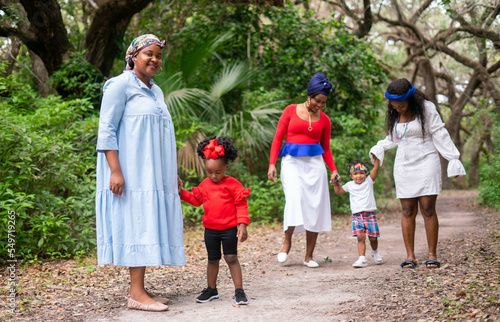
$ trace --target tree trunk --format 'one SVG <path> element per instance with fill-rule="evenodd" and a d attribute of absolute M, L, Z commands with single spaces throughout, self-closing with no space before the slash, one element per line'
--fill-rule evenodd
<path fill-rule="evenodd" d="M 38 91 L 42 97 L 46 97 L 51 94 L 57 94 L 57 92 L 51 87 L 50 82 L 50 78 L 47 70 L 44 63 L 40 57 L 34 52 L 30 50 L 29 52 L 31 60 L 33 72 L 38 87 Z"/>
<path fill-rule="evenodd" d="M 40 57 L 44 64 L 49 76 L 59 69 L 65 59 L 72 48 L 67 36 L 59 5 L 56 0 L 19 0 L 23 6 L 30 24 L 29 28 L 24 32 L 17 33 L 17 35 L 30 50 Z"/>
<path fill-rule="evenodd" d="M 436 81 L 433 68 L 428 58 L 424 58 L 419 60 L 418 64 L 418 68 L 422 77 L 423 77 L 425 88 L 425 94 L 435 105 L 438 108 L 437 98 Z"/>
<path fill-rule="evenodd" d="M 480 147 L 474 147 L 474 149 L 471 154 L 472 154 L 471 159 L 469 171 L 468 176 L 469 174 L 469 187 L 473 188 L 477 188 L 479 183 L 479 169 L 480 153 L 481 149 L 478 148 Z"/>
<path fill-rule="evenodd" d="M 87 32 L 84 48 L 87 50 L 86 57 L 88 61 L 99 69 L 104 76 L 108 76 L 113 64 L 115 56 L 119 51 L 119 47 L 132 16 L 147 6 L 153 0 L 106 0 L 100 2 L 99 6 L 94 15 L 92 23 Z M 125 60 L 122 65 L 125 66 Z"/>

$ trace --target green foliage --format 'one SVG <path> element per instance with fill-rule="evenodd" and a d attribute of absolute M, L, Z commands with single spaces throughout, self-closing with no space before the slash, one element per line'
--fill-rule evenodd
<path fill-rule="evenodd" d="M 67 99 L 87 98 L 96 107 L 99 105 L 101 96 L 101 90 L 104 84 L 104 78 L 100 71 L 98 70 L 83 57 L 83 53 L 74 53 L 70 58 L 65 61 L 59 70 L 54 73 L 51 80 L 54 87 L 60 95 Z"/>
<path fill-rule="evenodd" d="M 1 102 L 5 104 L 11 104 L 19 110 L 29 111 L 33 111 L 37 105 L 35 103 L 38 95 L 35 91 L 31 90 L 29 85 L 24 84 L 18 77 L 13 75 L 10 75 L 6 77 L 0 77 L 0 94 Z M 0 76 L 5 70 L 6 66 L 6 62 L 0 62 Z"/>
<path fill-rule="evenodd" d="M 247 174 L 241 176 L 240 179 L 244 185 L 246 187 L 251 189 L 251 195 L 247 198 L 248 202 L 251 221 L 255 223 L 270 223 L 278 221 L 281 222 L 283 217 L 283 213 L 285 204 L 285 198 L 280 179 L 273 183 L 268 180 L 263 180 L 255 175 L 251 175 Z"/>
<path fill-rule="evenodd" d="M 386 83 L 386 78 L 372 50 L 361 40 L 350 34 L 345 26 L 333 19 L 317 19 L 314 10 L 300 10 L 289 4 L 283 8 L 267 6 L 241 5 L 232 6 L 211 2 L 195 2 L 187 1 L 181 6 L 174 5 L 143 12 L 145 16 L 152 18 L 142 22 L 149 28 L 167 36 L 166 59 L 164 66 L 168 76 L 174 71 L 182 70 L 174 84 L 183 84 L 184 101 L 180 104 L 169 104 L 175 116 L 191 114 L 215 126 L 216 132 L 199 129 L 207 135 L 230 135 L 241 150 L 246 165 L 251 173 L 260 173 L 267 164 L 268 153 L 278 117 L 286 104 L 303 102 L 308 82 L 313 74 L 319 71 L 327 74 L 337 91 L 329 98 L 326 112 L 331 118 L 334 149 L 341 152 L 340 156 L 334 153 L 335 161 L 340 157 L 341 167 L 345 160 L 367 155 L 369 147 L 378 139 L 375 135 L 379 115 L 376 108 L 383 99 L 380 85 Z M 174 11 L 183 13 L 174 28 L 169 20 L 164 26 L 154 22 L 160 11 L 164 17 L 170 17 Z M 168 97 L 177 98 L 180 91 L 169 91 L 167 86 L 162 86 Z M 185 68 L 184 61 L 192 61 L 191 68 Z M 279 105 L 264 106 L 272 102 L 280 102 Z M 175 126 L 185 127 L 181 119 Z M 195 84 L 196 88 L 185 88 Z M 132 28 L 137 33 L 143 32 Z"/>
<path fill-rule="evenodd" d="M 15 249 L 17 258 L 25 260 L 49 257 L 53 258 L 69 256 L 87 251 L 95 245 L 94 211 L 95 167 L 95 145 L 98 117 L 92 116 L 83 119 L 93 108 L 88 100 L 77 100 L 64 101 L 59 97 L 40 98 L 28 88 L 23 88 L 23 93 L 19 94 L 11 92 L 8 98 L 0 102 L 0 112 L 3 116 L 0 121 L 0 175 L 2 179 L 0 186 L 0 213 L 2 234 L 7 237 L 8 215 L 15 212 Z M 0 239 L 0 257 L 4 259 L 7 255 L 7 239 Z M 4 84 L 6 80 L 0 77 L 0 84 Z"/>
<path fill-rule="evenodd" d="M 482 203 L 488 206 L 493 208 L 500 209 L 500 182 L 498 179 L 498 174 L 500 170 L 500 152 L 496 152 L 498 154 L 491 156 L 489 163 L 486 163 L 481 166 L 479 171 L 480 179 L 479 191 L 480 191 L 479 197 Z"/>

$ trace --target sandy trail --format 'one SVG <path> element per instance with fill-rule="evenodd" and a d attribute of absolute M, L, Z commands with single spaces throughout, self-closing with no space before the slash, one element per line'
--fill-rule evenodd
<path fill-rule="evenodd" d="M 379 213 L 381 236 L 379 240 L 379 249 L 384 259 L 384 265 L 374 265 L 370 252 L 369 244 L 367 242 L 368 268 L 354 269 L 351 265 L 357 258 L 356 239 L 351 236 L 350 227 L 346 225 L 331 232 L 320 234 L 315 252 L 315 258 L 320 264 L 320 268 L 312 269 L 303 266 L 303 261 L 305 242 L 305 234 L 294 235 L 292 250 L 285 265 L 278 263 L 275 256 L 282 241 L 281 235 L 275 237 L 276 250 L 267 250 L 257 265 L 248 265 L 243 262 L 245 290 L 250 300 L 249 306 L 233 306 L 234 287 L 229 280 L 219 282 L 219 290 L 220 300 L 202 304 L 195 303 L 196 294 L 188 294 L 177 297 L 172 300 L 169 311 L 160 313 L 136 311 L 125 309 L 117 311 L 114 318 L 103 318 L 93 317 L 92 320 L 107 321 L 220 321 L 226 320 L 237 321 L 297 321 L 301 320 L 332 321 L 349 319 L 349 315 L 339 314 L 344 303 L 359 300 L 370 295 L 370 277 L 402 274 L 402 269 L 398 266 L 405 258 L 405 251 L 401 234 L 399 218 L 394 215 Z M 476 229 L 476 215 L 467 207 L 476 196 L 477 192 L 461 191 L 445 192 L 438 199 L 438 213 L 440 224 L 440 242 L 469 230 Z M 417 259 L 421 267 L 426 258 L 427 250 L 422 219 L 420 213 L 417 217 L 416 247 Z M 442 264 L 446 262 L 446 254 L 439 254 Z M 228 269 L 225 263 L 221 261 L 221 271 Z M 332 261 L 324 261 L 328 256 Z"/>

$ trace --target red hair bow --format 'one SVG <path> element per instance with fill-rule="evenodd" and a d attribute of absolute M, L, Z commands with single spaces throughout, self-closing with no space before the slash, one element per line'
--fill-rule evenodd
<path fill-rule="evenodd" d="M 214 140 L 210 140 L 208 145 L 204 147 L 203 153 L 205 157 L 205 158 L 216 159 L 220 156 L 224 156 L 225 154 L 224 147 L 221 145 L 217 145 L 217 139 L 212 139 Z"/>

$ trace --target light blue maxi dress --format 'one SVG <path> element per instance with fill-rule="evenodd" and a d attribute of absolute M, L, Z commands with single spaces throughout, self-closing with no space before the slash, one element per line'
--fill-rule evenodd
<path fill-rule="evenodd" d="M 98 157 L 97 162 L 96 218 L 98 265 L 113 263 L 119 266 L 134 267 L 164 265 L 177 265 L 181 266 L 186 264 L 183 237 L 183 223 L 181 206 L 177 186 L 177 168 L 175 134 L 171 116 L 164 101 L 164 96 L 160 88 L 151 81 L 152 89 L 148 88 L 131 70 L 109 80 L 104 85 L 97 144 Z M 109 186 L 111 172 L 103 150 L 118 150 L 119 161 L 125 182 L 122 198 L 114 196 Z"/>

